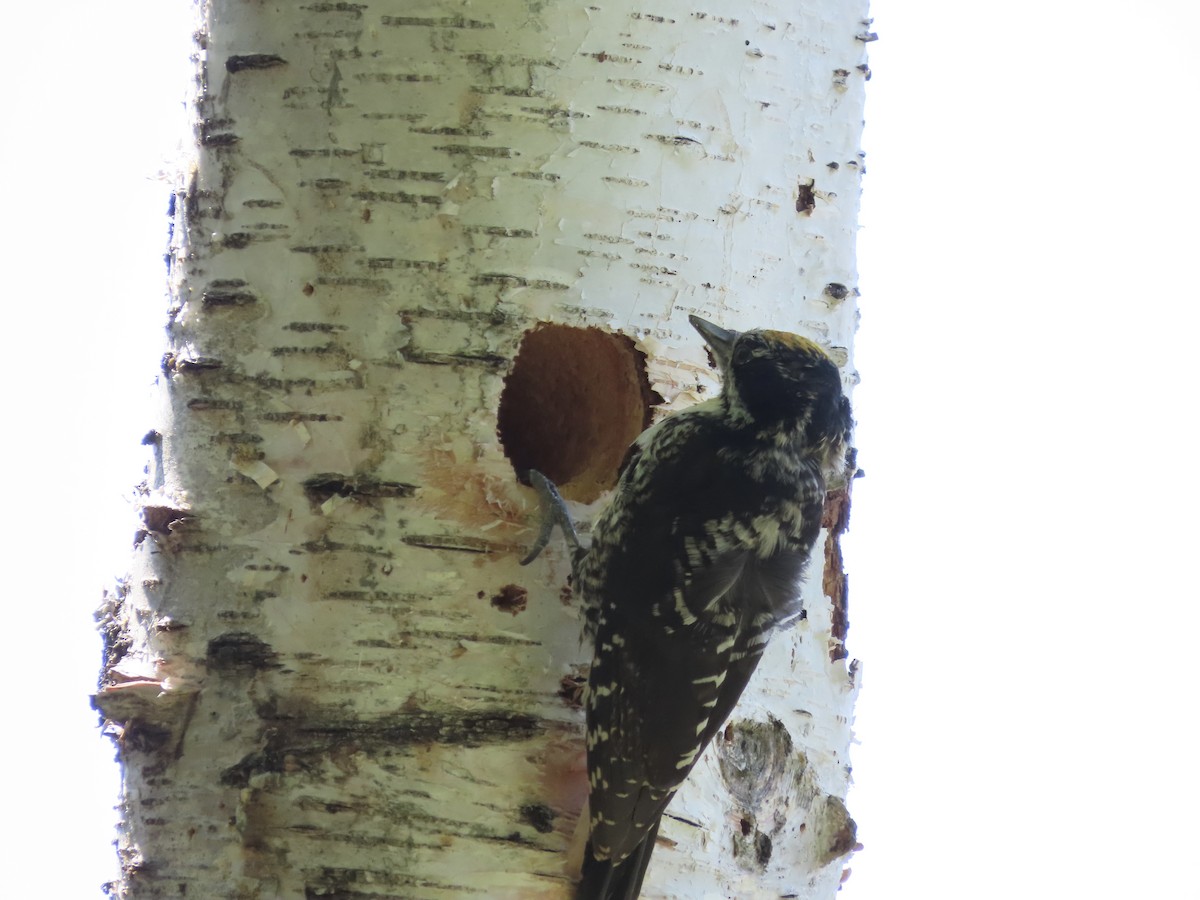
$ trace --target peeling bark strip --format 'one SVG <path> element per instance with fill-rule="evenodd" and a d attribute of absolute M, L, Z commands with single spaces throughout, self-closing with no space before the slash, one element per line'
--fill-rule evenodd
<path fill-rule="evenodd" d="M 822 573 L 822 590 L 830 602 L 831 616 L 830 640 L 829 651 L 832 662 L 847 658 L 846 640 L 849 630 L 849 597 L 848 576 L 844 569 L 840 538 L 849 528 L 851 501 L 851 487 L 853 480 L 861 474 L 856 470 L 855 453 L 851 451 L 846 470 L 847 480 L 829 491 L 825 502 L 822 525 L 826 532 Z"/>
<path fill-rule="evenodd" d="M 585 792 L 580 696 L 587 666 L 562 548 L 553 547 L 530 569 L 517 565 L 536 532 L 537 502 L 513 469 L 557 461 L 587 503 L 611 484 L 626 443 L 651 416 L 710 396 L 714 378 L 685 317 L 803 332 L 827 347 L 852 383 L 850 344 L 857 318 L 854 255 L 868 25 L 865 0 L 774 3 L 657 4 L 446 0 L 424 9 L 393 1 L 269 4 L 206 0 L 197 29 L 196 161 L 172 203 L 170 343 L 160 380 L 163 412 L 146 439 L 150 461 L 132 573 L 100 611 L 106 651 L 97 704 L 125 767 L 119 898 L 568 898 L 564 856 Z M 642 896 L 834 897 L 855 833 L 845 806 L 855 666 L 847 661 L 835 515 L 827 564 L 810 567 L 803 620 L 773 643 L 731 724 L 672 803 Z M 519 373 L 512 362 L 527 335 L 550 336 Z M 497 432 L 506 377 L 512 384 L 501 443 Z M 566 346 L 567 327 L 589 338 Z"/>

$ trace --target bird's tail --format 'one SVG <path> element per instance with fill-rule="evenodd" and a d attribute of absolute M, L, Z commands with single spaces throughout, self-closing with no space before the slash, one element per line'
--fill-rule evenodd
<path fill-rule="evenodd" d="M 581 880 L 576 891 L 576 900 L 637 900 L 653 849 L 661 820 L 661 815 L 646 833 L 641 842 L 628 857 L 616 865 L 609 860 L 597 860 L 592 856 L 590 840 L 584 852 Z"/>

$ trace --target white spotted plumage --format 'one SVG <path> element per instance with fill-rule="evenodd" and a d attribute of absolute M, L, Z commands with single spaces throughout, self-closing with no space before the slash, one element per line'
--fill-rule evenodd
<path fill-rule="evenodd" d="M 578 900 L 633 900 L 638 894 L 664 809 L 713 736 L 723 726 L 752 673 L 774 627 L 800 613 L 798 581 L 819 533 L 827 472 L 840 466 L 852 423 L 836 366 L 815 344 L 798 336 L 772 331 L 731 332 L 692 317 L 723 374 L 721 395 L 663 420 L 642 434 L 631 448 L 612 500 L 594 525 L 591 548 L 575 557 L 574 579 L 595 649 L 585 698 L 590 796 L 590 829 Z"/>

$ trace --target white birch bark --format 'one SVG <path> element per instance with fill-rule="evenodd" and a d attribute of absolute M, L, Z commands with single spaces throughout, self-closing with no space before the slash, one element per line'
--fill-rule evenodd
<path fill-rule="evenodd" d="M 849 378 L 867 28 L 865 1 L 662 3 L 648 9 L 628 0 L 589 6 L 561 1 L 256 3 L 210 0 L 202 10 L 198 155 L 176 204 L 170 341 L 145 502 L 146 529 L 128 585 L 104 609 L 109 657 L 97 703 L 118 739 L 124 770 L 121 897 L 569 897 L 562 858 L 585 792 L 581 714 L 564 685 L 586 660 L 561 550 L 521 569 L 538 509 L 507 456 L 519 443 L 530 464 L 566 467 L 569 496 L 592 500 L 643 420 L 637 356 L 618 344 L 542 361 L 506 398 L 528 416 L 497 439 L 500 398 L 522 335 L 542 321 L 634 337 L 665 409 L 682 407 L 715 385 L 687 316 L 691 311 L 730 327 L 768 326 L 803 332 L 830 348 Z M 833 897 L 855 834 L 845 809 L 855 674 L 844 653 L 844 590 L 835 534 L 805 584 L 806 620 L 775 640 L 730 725 L 668 809 L 644 897 Z M 564 462 L 564 428 L 592 427 L 580 458 Z M 561 403 L 540 432 L 540 392 Z M 844 527 L 844 491 L 829 515 Z"/>

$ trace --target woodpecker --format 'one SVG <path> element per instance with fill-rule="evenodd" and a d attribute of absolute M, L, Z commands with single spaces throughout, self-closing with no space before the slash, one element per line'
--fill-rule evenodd
<path fill-rule="evenodd" d="M 733 709 L 759 661 L 773 629 L 801 614 L 800 580 L 819 533 L 828 477 L 842 471 L 853 422 L 837 366 L 816 343 L 795 334 L 770 330 L 732 331 L 691 315 L 721 374 L 720 395 L 663 419 L 640 435 L 629 450 L 611 501 L 594 524 L 590 546 L 582 546 L 554 486 L 539 473 L 530 473 L 546 510 L 541 532 L 525 563 L 539 555 L 556 524 L 562 527 L 572 550 L 573 586 L 583 605 L 586 635 L 592 639 L 593 657 L 585 695 L 587 768 L 589 777 L 588 834 L 576 900 L 635 900 L 638 896 L 665 808 Z"/>

